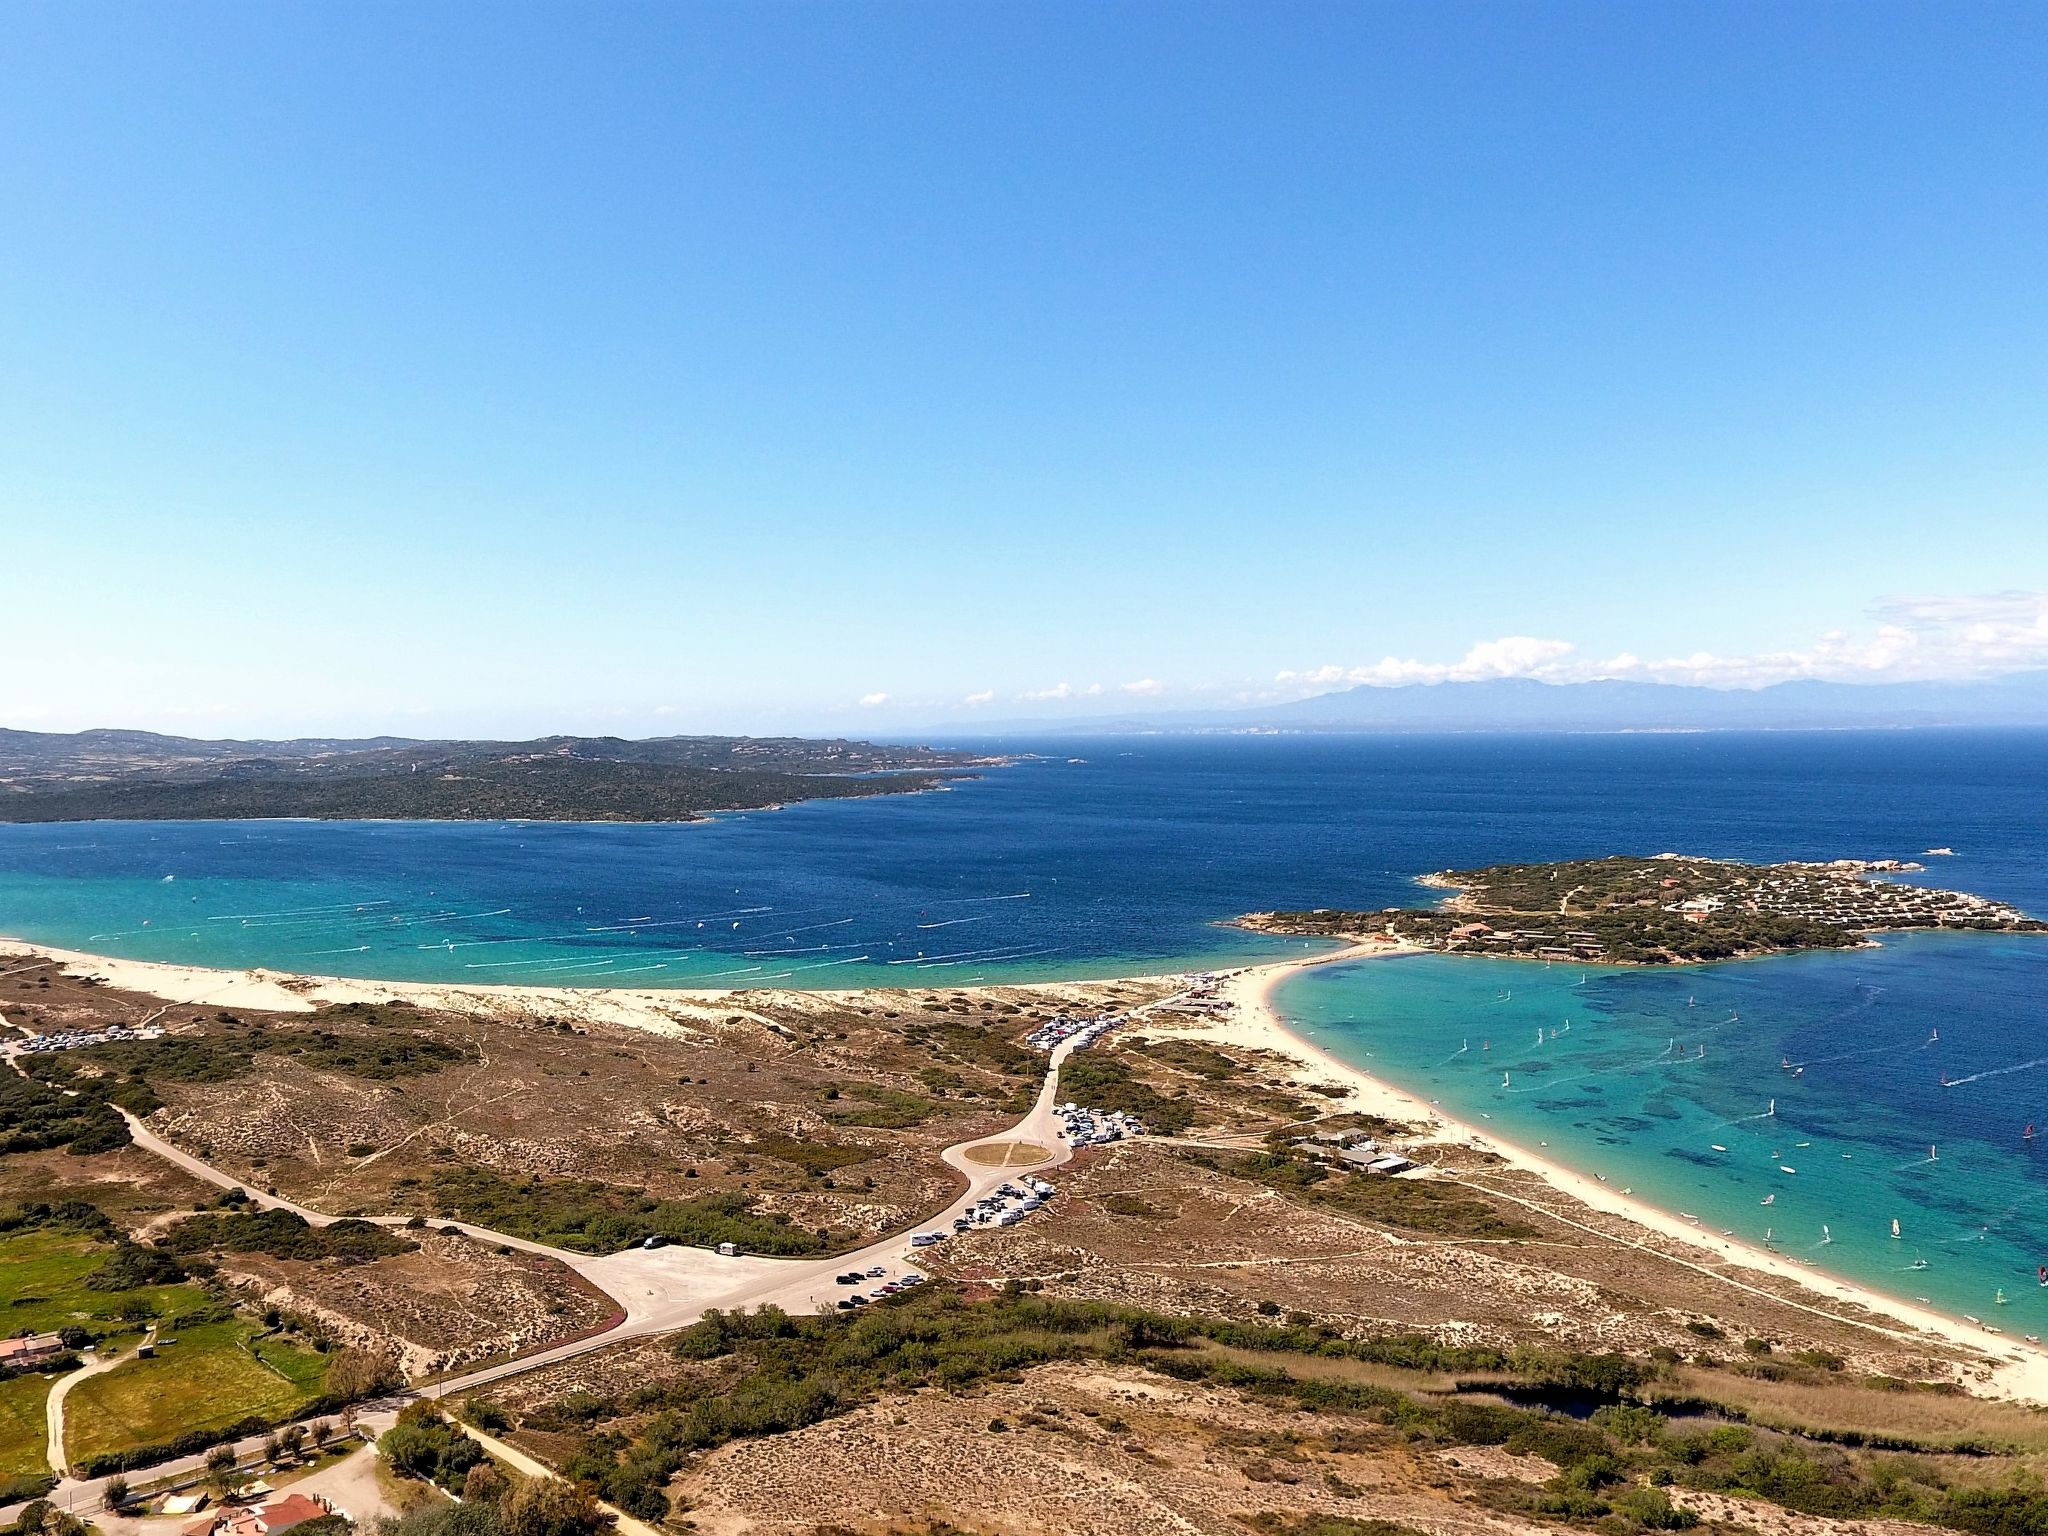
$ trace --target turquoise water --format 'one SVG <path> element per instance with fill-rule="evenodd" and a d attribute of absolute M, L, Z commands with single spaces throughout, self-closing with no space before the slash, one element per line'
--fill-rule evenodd
<path fill-rule="evenodd" d="M 410 980 L 601 985 L 837 986 L 1102 976 L 1272 958 L 1290 947 L 1219 925 L 1244 910 L 1322 905 L 1370 908 L 1425 899 L 1413 877 L 1443 866 L 1671 849 L 1742 858 L 1906 854 L 1944 843 L 1964 854 L 1937 872 L 1985 894 L 2048 911 L 2048 820 L 2035 813 L 2048 771 L 2048 733 L 1921 732 L 1629 737 L 1403 738 L 1130 738 L 981 744 L 1046 755 L 936 794 L 816 803 L 686 825 L 293 822 L 0 826 L 0 933 L 132 958 Z"/>
<path fill-rule="evenodd" d="M 812 804 L 682 826 L 262 822 L 0 826 L 0 933 L 124 957 L 406 980 L 601 986 L 939 984 L 1089 977 L 1261 960 L 1301 950 L 1220 925 L 1244 910 L 1325 905 L 1364 909 L 1434 898 L 1414 878 L 1439 867 L 1670 849 L 1744 859 L 1910 856 L 1937 844 L 1959 850 L 1923 876 L 2048 913 L 2048 732 L 1924 732 L 1637 737 L 1161 738 L 978 744 L 1046 755 L 937 794 Z M 2025 1332 L 2048 1331 L 2048 1295 L 2032 1279 L 2048 1255 L 2048 1175 L 2018 1134 L 2029 1119 L 2048 1127 L 2048 1048 L 2039 1023 L 2048 941 L 1929 935 L 1890 939 L 1882 950 L 1794 957 L 1678 972 L 1601 972 L 1435 957 L 1314 970 L 1284 989 L 1280 1001 L 1334 1050 L 1472 1119 L 1704 1221 L 1890 1290 Z"/>
<path fill-rule="evenodd" d="M 1478 958 L 1423 956 L 1324 967 L 1292 977 L 1275 995 L 1282 1012 L 1321 1047 L 1477 1125 L 1720 1231 L 1903 1297 L 1927 1299 L 1951 1314 L 1974 1315 L 2013 1334 L 2048 1332 L 2048 1290 L 2037 1284 L 2037 1266 L 2048 1262 L 2048 1046 L 2040 1020 L 2048 985 L 2048 940 L 2020 936 L 1914 934 L 1889 936 L 1880 948 L 1668 970 L 1582 969 Z M 2029 1121 L 2041 1126 L 2038 1142 L 2022 1139 Z"/>

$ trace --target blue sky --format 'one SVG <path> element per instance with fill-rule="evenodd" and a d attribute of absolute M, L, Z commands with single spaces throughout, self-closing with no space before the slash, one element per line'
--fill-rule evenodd
<path fill-rule="evenodd" d="M 9 87 L 0 97 L 0 545 L 7 567 L 0 724 L 140 724 L 193 732 L 867 729 L 1113 707 L 1207 707 L 1360 681 L 1609 673 L 1745 684 L 1791 675 L 1952 675 L 2048 662 L 2048 15 L 2037 4 L 456 5 L 61 4 L 0 10 Z"/>

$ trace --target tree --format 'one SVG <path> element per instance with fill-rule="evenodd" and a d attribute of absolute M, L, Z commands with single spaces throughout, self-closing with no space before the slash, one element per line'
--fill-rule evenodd
<path fill-rule="evenodd" d="M 316 1448 L 324 1448 L 333 1434 L 333 1425 L 327 1420 L 321 1419 L 313 1422 L 310 1428 L 311 1439 Z"/>
<path fill-rule="evenodd" d="M 330 1358 L 325 1380 L 328 1393 L 347 1402 L 356 1402 L 394 1390 L 403 1383 L 395 1366 L 387 1357 L 352 1345 L 335 1352 Z"/>
<path fill-rule="evenodd" d="M 265 1441 L 262 1448 L 262 1453 L 266 1461 L 274 1463 L 280 1459 L 283 1449 L 283 1443 L 279 1435 L 271 1434 Z"/>
<path fill-rule="evenodd" d="M 104 1485 L 103 1492 L 106 1510 L 117 1513 L 128 1504 L 131 1492 L 129 1480 L 124 1476 L 116 1475 L 109 1478 Z"/>
<path fill-rule="evenodd" d="M 205 1459 L 208 1485 L 217 1496 L 224 1496 L 232 1490 L 237 1461 L 236 1453 L 231 1445 L 217 1445 L 208 1452 Z"/>
<path fill-rule="evenodd" d="M 505 1536 L 601 1536 L 611 1521 L 587 1493 L 557 1478 L 530 1478 L 519 1486 L 504 1503 L 501 1524 Z"/>
<path fill-rule="evenodd" d="M 509 1481 L 492 1463 L 485 1461 L 471 1467 L 465 1475 L 462 1491 L 463 1500 L 468 1503 L 494 1503 L 506 1496 L 510 1487 Z"/>
<path fill-rule="evenodd" d="M 300 1454 L 306 1438 L 306 1430 L 301 1425 L 293 1424 L 285 1427 L 280 1433 L 279 1437 L 286 1452 L 295 1458 Z"/>

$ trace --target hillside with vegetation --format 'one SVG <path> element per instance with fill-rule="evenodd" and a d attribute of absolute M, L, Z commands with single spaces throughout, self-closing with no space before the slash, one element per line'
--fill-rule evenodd
<path fill-rule="evenodd" d="M 133 732 L 96 731 L 67 736 L 0 730 L 0 821 L 283 819 L 689 821 L 719 811 L 758 809 L 797 801 L 908 792 L 933 788 L 980 761 L 967 755 L 839 740 L 684 737 L 649 740 L 555 737 L 526 742 L 414 742 L 381 738 L 369 741 L 211 742 Z"/>
<path fill-rule="evenodd" d="M 1889 877 L 1917 873 L 1922 866 L 1891 860 L 1756 864 L 1665 854 L 1488 866 L 1423 876 L 1422 884 L 1453 893 L 1438 907 L 1367 912 L 1330 909 L 1249 914 L 1240 925 L 1266 932 L 1314 936 L 1385 936 L 1442 951 L 1619 964 L 1658 964 L 1738 958 L 1795 950 L 1857 946 L 1877 932 L 1937 928 L 1989 931 L 2042 931 L 2047 925 L 2012 907 L 1971 894 L 1916 885 Z"/>

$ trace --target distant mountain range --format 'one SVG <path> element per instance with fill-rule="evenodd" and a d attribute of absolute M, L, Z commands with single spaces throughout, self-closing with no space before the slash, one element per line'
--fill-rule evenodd
<path fill-rule="evenodd" d="M 976 733 L 1027 732 L 1070 733 L 1285 731 L 1348 733 L 1606 732 L 2048 726 L 2048 670 L 1966 682 L 1845 683 L 1803 679 L 1750 690 L 1612 680 L 1556 683 L 1520 678 L 1391 686 L 1364 685 L 1291 702 L 1230 711 L 1182 712 L 1007 722 Z"/>

